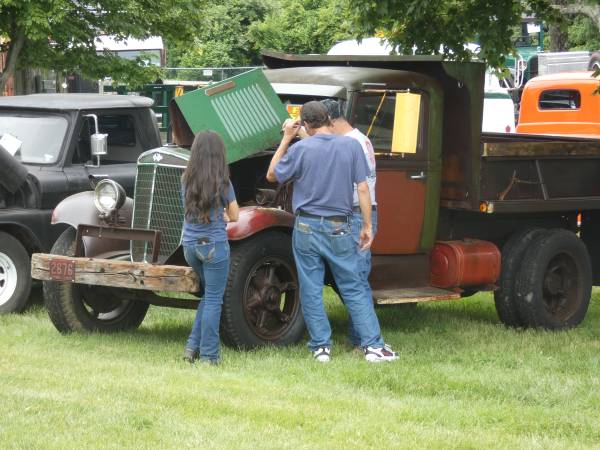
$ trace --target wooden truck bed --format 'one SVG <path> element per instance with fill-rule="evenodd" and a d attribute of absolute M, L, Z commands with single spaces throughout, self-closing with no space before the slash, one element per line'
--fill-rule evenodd
<path fill-rule="evenodd" d="M 481 153 L 476 159 L 465 158 L 443 168 L 441 205 L 448 208 L 477 210 L 482 212 L 505 213 L 569 211 L 600 209 L 600 140 L 573 137 L 514 134 L 482 134 Z"/>

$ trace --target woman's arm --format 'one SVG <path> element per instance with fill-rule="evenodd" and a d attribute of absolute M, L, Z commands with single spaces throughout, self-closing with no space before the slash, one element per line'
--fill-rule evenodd
<path fill-rule="evenodd" d="M 225 220 L 229 222 L 235 222 L 238 220 L 239 216 L 239 208 L 238 204 L 236 200 L 234 200 L 228 204 L 226 208 L 225 214 L 226 214 Z"/>

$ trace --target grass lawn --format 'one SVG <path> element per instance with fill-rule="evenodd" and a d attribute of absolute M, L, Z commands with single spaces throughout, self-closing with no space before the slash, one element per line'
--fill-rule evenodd
<path fill-rule="evenodd" d="M 270 348 L 244 353 L 225 348 L 220 367 L 190 366 L 179 359 L 195 312 L 153 307 L 138 331 L 114 335 L 60 335 L 53 327 L 40 304 L 21 315 L 0 316 L 0 448 L 55 449 L 162 448 L 326 448 L 600 448 L 600 290 L 595 292 L 587 317 L 579 328 L 565 332 L 514 331 L 499 324 L 490 295 L 482 294 L 454 303 L 423 304 L 414 310 L 393 307 L 378 309 L 385 339 L 401 352 L 400 361 L 371 366 L 344 344 L 346 313 L 333 294 L 328 293 L 327 301 L 335 337 L 332 362 L 324 366 L 312 361 L 303 343 L 291 348 Z"/>

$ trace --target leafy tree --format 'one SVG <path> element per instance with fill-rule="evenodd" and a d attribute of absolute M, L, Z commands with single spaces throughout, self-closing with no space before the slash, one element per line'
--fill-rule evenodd
<path fill-rule="evenodd" d="M 326 53 L 337 41 L 353 37 L 350 31 L 350 23 L 345 19 L 347 12 L 341 0 L 279 0 L 269 15 L 261 22 L 254 23 L 250 28 L 249 34 L 257 52 L 265 48 L 294 53 Z"/>
<path fill-rule="evenodd" d="M 568 39 L 568 46 L 569 50 L 583 50 L 596 51 L 600 49 L 600 31 L 592 20 L 586 16 L 579 15 L 573 18 L 567 29 Z"/>
<path fill-rule="evenodd" d="M 169 65 L 184 67 L 218 67 L 240 65 L 255 65 L 260 64 L 260 57 L 254 48 L 254 43 L 248 33 L 249 28 L 255 23 L 262 21 L 270 10 L 270 3 L 266 0 L 213 0 L 203 11 L 202 25 L 197 28 L 194 38 L 190 42 L 174 44 L 169 46 Z"/>
<path fill-rule="evenodd" d="M 411 53 L 414 47 L 417 53 L 430 54 L 443 54 L 447 59 L 467 60 L 473 55 L 464 47 L 465 43 L 478 41 L 481 47 L 479 57 L 486 60 L 491 67 L 504 67 L 505 57 L 514 50 L 511 29 L 520 23 L 523 14 L 535 13 L 539 17 L 553 22 L 557 20 L 557 12 L 552 6 L 550 0 L 441 0 L 433 1 L 411 0 L 371 0 L 367 1 L 345 0 L 356 37 L 372 36 L 378 33 L 397 45 L 406 53 Z"/>
<path fill-rule="evenodd" d="M 202 2 L 195 0 L 0 0 L 0 51 L 7 51 L 7 66 L 0 76 L 0 94 L 4 89 L 5 83 L 17 68 L 29 67 L 54 69 L 60 71 L 79 71 L 85 76 L 96 79 L 106 76 L 131 84 L 140 84 L 156 77 L 156 69 L 142 65 L 143 61 L 128 61 L 109 54 L 96 55 L 95 44 L 97 36 L 105 34 L 121 39 L 130 37 L 142 39 L 156 34 L 173 41 L 191 39 L 202 10 Z"/>

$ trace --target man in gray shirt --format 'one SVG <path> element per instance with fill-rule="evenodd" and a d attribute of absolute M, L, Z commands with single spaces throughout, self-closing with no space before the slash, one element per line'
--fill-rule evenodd
<path fill-rule="evenodd" d="M 322 295 L 325 263 L 329 265 L 338 288 L 342 294 L 365 353 L 365 359 L 370 362 L 391 361 L 397 358 L 397 354 L 384 344 L 371 298 L 367 293 L 359 272 L 361 264 L 357 246 L 350 229 L 353 201 L 353 184 L 356 184 L 363 223 L 359 236 L 360 248 L 368 249 L 372 240 L 370 196 L 366 180 L 368 169 L 361 146 L 352 138 L 332 134 L 327 109 L 319 102 L 313 101 L 305 104 L 301 111 L 301 121 L 310 137 L 296 143 L 287 150 L 300 128 L 300 123 L 288 121 L 285 125 L 283 138 L 273 157 L 267 173 L 267 180 L 281 182 L 294 181 L 292 204 L 296 218 L 293 236 L 293 250 L 299 278 L 302 309 L 310 336 L 309 347 L 318 362 L 328 362 L 331 357 L 331 328 L 324 308 Z"/>

